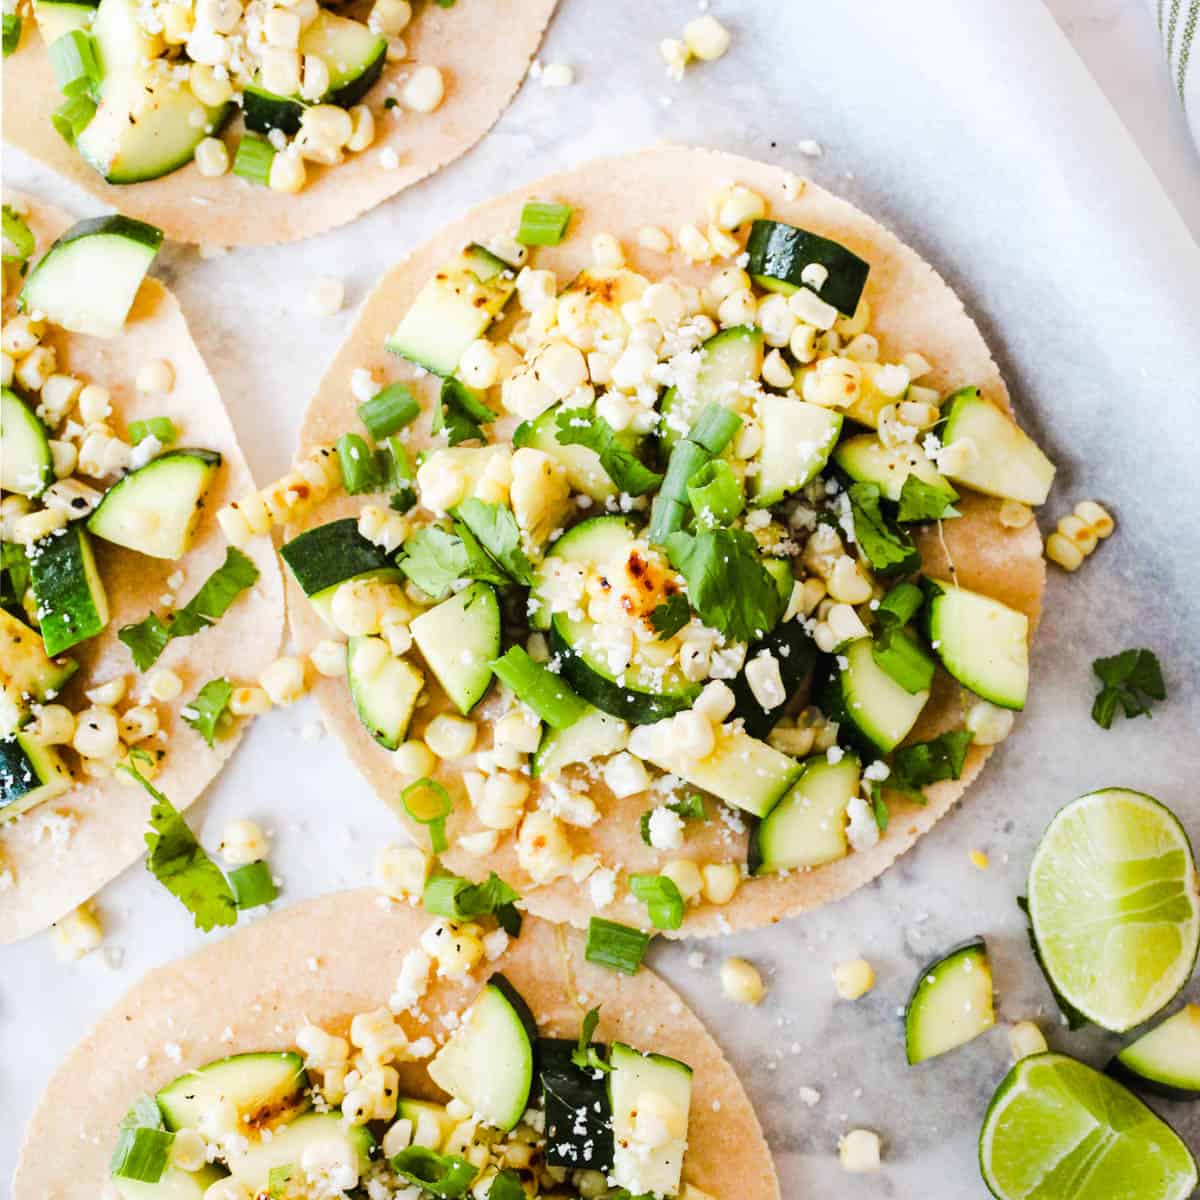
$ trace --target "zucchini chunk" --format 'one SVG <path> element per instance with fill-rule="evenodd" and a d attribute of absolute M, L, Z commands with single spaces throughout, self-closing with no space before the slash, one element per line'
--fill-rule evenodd
<path fill-rule="evenodd" d="M 786 223 L 759 218 L 752 224 L 746 247 L 748 257 L 747 272 L 764 289 L 789 294 L 807 286 L 846 317 L 854 315 L 864 289 L 870 268 L 867 262 L 838 243 Z M 826 274 L 825 282 L 813 288 L 804 277 L 806 269 L 814 265 L 823 268 Z"/>
<path fill-rule="evenodd" d="M 424 286 L 386 342 L 386 349 L 438 375 L 449 376 L 453 374 L 466 348 L 483 333 L 504 308 L 515 289 L 515 273 L 510 266 L 478 244 L 470 244 L 457 258 L 442 266 Z"/>
<path fill-rule="evenodd" d="M 76 29 L 86 29 L 90 27 L 97 11 L 96 5 L 87 3 L 78 3 L 73 0 L 35 0 L 34 13 L 38 28 L 43 40 L 48 47 L 60 37 Z"/>
<path fill-rule="evenodd" d="M 331 595 L 338 585 L 350 579 L 381 572 L 392 567 L 391 561 L 385 552 L 358 532 L 356 517 L 347 517 L 318 526 L 303 532 L 281 546 L 280 554 L 303 593 L 312 601 L 322 595 Z"/>
<path fill-rule="evenodd" d="M 992 976 L 986 946 L 983 938 L 975 938 L 953 948 L 924 968 L 916 981 L 905 1010 L 905 1036 L 907 1060 L 912 1065 L 945 1053 L 977 1037 L 995 1024 Z"/>
<path fill-rule="evenodd" d="M 377 1143 L 366 1125 L 346 1123 L 339 1111 L 325 1113 L 307 1112 L 272 1132 L 270 1138 L 249 1140 L 245 1145 L 228 1151 L 227 1158 L 233 1177 L 246 1186 L 256 1195 L 266 1195 L 271 1169 L 300 1163 L 305 1150 L 312 1146 L 335 1144 L 344 1145 L 356 1159 L 360 1175 L 368 1169 Z"/>
<path fill-rule="evenodd" d="M 834 450 L 841 432 L 844 419 L 842 413 L 790 396 L 765 393 L 758 399 L 757 410 L 762 429 L 762 443 L 757 456 L 759 471 L 754 477 L 754 503 L 760 507 L 769 507 L 803 487 L 818 475 L 825 466 Z"/>
<path fill-rule="evenodd" d="M 32 587 L 37 604 L 41 634 L 47 655 L 54 657 L 75 645 L 98 635 L 109 622 L 109 608 L 105 588 L 97 567 L 90 539 L 81 522 L 73 522 L 28 548 Z"/>
<path fill-rule="evenodd" d="M 28 715 L 30 703 L 44 704 L 54 699 L 77 670 L 78 664 L 69 657 L 53 659 L 48 655 L 40 633 L 5 610 L 0 608 L 0 689 L 13 708 L 7 717 L 0 713 L 0 734 L 10 733 Z"/>
<path fill-rule="evenodd" d="M 39 804 L 63 794 L 71 785 L 71 776 L 56 749 L 42 744 L 30 735 L 17 732 L 0 739 L 0 825 Z"/>
<path fill-rule="evenodd" d="M 692 1089 L 692 1068 L 678 1060 L 659 1054 L 643 1054 L 623 1043 L 613 1043 L 608 1080 L 614 1142 L 611 1182 L 636 1195 L 652 1194 L 672 1197 L 679 1192 L 683 1161 L 687 1143 L 687 1131 Z M 670 1138 L 652 1150 L 639 1143 L 635 1136 L 637 1111 L 643 1097 L 652 1094 L 670 1106 L 671 1119 L 667 1121 Z"/>
<path fill-rule="evenodd" d="M 606 757 L 624 750 L 629 740 L 629 725 L 624 721 L 592 708 L 573 724 L 559 731 L 546 726 L 537 750 L 531 759 L 531 774 L 536 777 L 553 777 L 568 765 L 587 762 Z"/>
<path fill-rule="evenodd" d="M 462 715 L 468 714 L 486 693 L 492 678 L 491 662 L 500 655 L 501 633 L 500 609 L 494 588 L 487 583 L 475 582 L 414 619 L 410 625 L 413 640 L 428 666 Z"/>
<path fill-rule="evenodd" d="M 954 489 L 919 447 L 912 444 L 886 447 L 872 434 L 859 434 L 843 441 L 833 455 L 834 461 L 852 480 L 877 484 L 884 499 L 894 502 L 899 502 L 905 481 L 912 475 L 944 495 L 948 504 L 959 498 Z"/>
<path fill-rule="evenodd" d="M 496 972 L 464 1015 L 457 1029 L 429 1063 L 427 1072 L 436 1085 L 465 1104 L 487 1124 L 505 1132 L 515 1127 L 528 1107 L 534 1079 L 534 1047 L 537 1036 L 535 1021 L 523 999 L 502 974 Z"/>
<path fill-rule="evenodd" d="M 156 1098 L 168 1130 L 221 1128 L 221 1112 L 227 1104 L 233 1107 L 238 1131 L 249 1137 L 288 1123 L 311 1106 L 306 1092 L 307 1077 L 301 1056 L 293 1052 L 251 1052 L 220 1059 L 178 1077 L 158 1092 Z"/>
<path fill-rule="evenodd" d="M 357 715 L 374 740 L 387 749 L 394 750 L 404 740 L 424 682 L 424 675 L 406 659 L 392 656 L 389 650 L 380 664 L 377 647 L 387 648 L 382 639 L 371 637 L 355 637 L 348 640 L 346 654 L 348 686 Z"/>
<path fill-rule="evenodd" d="M 1001 410 L 983 397 L 977 387 L 967 387 L 953 394 L 946 405 L 946 420 L 941 436 L 944 447 L 950 447 L 969 438 L 975 449 L 967 465 L 947 474 L 955 481 L 986 494 L 1038 506 L 1046 500 L 1055 475 L 1055 466 L 1031 438 Z"/>
<path fill-rule="evenodd" d="M 836 709 L 838 717 L 848 723 L 866 748 L 871 747 L 886 755 L 895 749 L 914 727 L 930 696 L 928 687 L 912 693 L 876 662 L 872 638 L 860 638 L 842 649 L 839 657 L 846 662 L 831 679 L 826 692 L 832 709 Z M 921 654 L 913 643 L 914 652 Z"/>
<path fill-rule="evenodd" d="M 1121 1050 L 1108 1065 L 1107 1072 L 1125 1084 L 1176 1100 L 1192 1100 L 1200 1097 L 1200 1006 L 1190 1003 Z"/>
<path fill-rule="evenodd" d="M 458 1123 L 455 1119 L 449 1116 L 444 1105 L 429 1101 L 412 1098 L 402 1098 L 398 1101 L 396 1119 L 409 1119 L 413 1124 L 415 1144 L 425 1145 L 434 1150 L 439 1150 Z M 418 1140 L 418 1131 L 422 1129 L 428 1130 L 431 1136 L 429 1141 Z"/>
<path fill-rule="evenodd" d="M 860 761 L 847 753 L 837 764 L 830 763 L 823 755 L 805 760 L 802 774 L 780 802 L 752 828 L 748 849 L 748 862 L 751 875 L 765 875 L 789 870 L 814 868 L 844 857 L 849 853 L 846 812 L 851 799 L 858 794 L 861 777 Z"/>
<path fill-rule="evenodd" d="M 226 1176 L 222 1170 L 212 1165 L 207 1165 L 192 1173 L 175 1166 L 168 1166 L 160 1178 L 152 1183 L 114 1176 L 109 1180 L 122 1200 L 202 1200 L 210 1186 Z"/>
<path fill-rule="evenodd" d="M 542 1038 L 537 1041 L 538 1080 L 543 1103 L 547 1139 L 546 1162 L 551 1166 L 607 1172 L 613 1167 L 614 1149 L 611 1103 L 605 1073 L 598 1071 L 582 1069 L 573 1062 L 571 1056 L 576 1047 L 574 1040 Z M 606 1053 L 606 1046 L 594 1044 L 602 1056 Z"/>
<path fill-rule="evenodd" d="M 562 466 L 573 491 L 582 492 L 600 505 L 619 495 L 619 490 L 605 471 L 596 452 L 584 445 L 560 443 L 557 438 L 557 416 L 566 407 L 560 404 L 549 408 L 534 420 L 522 423 L 513 434 L 514 449 L 529 447 L 541 450 Z M 628 430 L 617 433 L 617 444 L 637 455 L 644 440 Z"/>
<path fill-rule="evenodd" d="M 794 619 L 780 624 L 761 639 L 751 644 L 747 651 L 745 664 L 737 676 L 728 683 L 735 696 L 734 717 L 742 719 L 745 732 L 756 739 L 765 739 L 786 713 L 789 701 L 811 680 L 817 657 L 817 649 L 801 620 Z M 786 697 L 783 703 L 770 710 L 762 708 L 747 680 L 746 667 L 763 652 L 772 655 L 777 662 Z M 792 580 L 790 564 L 785 563 L 788 572 L 787 589 L 790 598 Z M 765 564 L 769 568 L 775 560 L 768 560 Z"/>
<path fill-rule="evenodd" d="M 963 685 L 981 697 L 1001 707 L 1020 710 L 1026 702 L 1029 680 L 1028 617 L 991 598 L 956 586 L 946 581 L 928 580 L 927 584 L 933 594 L 927 605 L 927 619 L 930 642 L 946 670 Z"/>
<path fill-rule="evenodd" d="M 87 521 L 88 530 L 105 540 L 155 558 L 177 560 L 186 554 L 199 521 L 206 494 L 222 461 L 220 453 L 201 449 L 180 449 L 166 452 L 120 479 L 105 495 Z"/>
<path fill-rule="evenodd" d="M 0 489 L 32 498 L 39 496 L 55 479 L 48 433 L 32 409 L 11 388 L 0 390 L 0 436 L 3 440 L 3 452 L 0 456 Z"/>

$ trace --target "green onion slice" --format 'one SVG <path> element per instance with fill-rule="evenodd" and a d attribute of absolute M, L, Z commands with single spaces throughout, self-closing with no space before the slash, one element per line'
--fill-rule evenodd
<path fill-rule="evenodd" d="M 350 495 L 380 491 L 384 483 L 380 458 L 359 434 L 347 433 L 341 436 L 336 443 L 343 486 L 346 493 Z"/>
<path fill-rule="evenodd" d="M 144 1126 L 122 1128 L 110 1164 L 110 1173 L 116 1177 L 147 1183 L 157 1183 L 167 1167 L 171 1147 L 175 1135 L 163 1129 Z"/>
<path fill-rule="evenodd" d="M 638 971 L 652 935 L 625 925 L 598 917 L 591 917 L 589 924 L 584 957 L 589 961 L 632 976 Z"/>
<path fill-rule="evenodd" d="M 446 850 L 448 845 L 445 829 L 446 819 L 452 810 L 452 800 L 445 788 L 435 780 L 426 777 L 417 780 L 402 791 L 401 798 L 404 809 L 413 820 L 429 828 L 431 846 L 436 854 Z"/>
<path fill-rule="evenodd" d="M 523 206 L 516 240 L 523 245 L 558 245 L 562 240 L 573 211 L 569 205 L 536 201 L 529 201 Z"/>
<path fill-rule="evenodd" d="M 68 145 L 74 146 L 78 137 L 91 121 L 98 107 L 92 97 L 82 92 L 68 97 L 51 115 L 51 124 Z"/>
<path fill-rule="evenodd" d="M 630 877 L 630 890 L 636 898 L 646 903 L 651 922 L 656 928 L 673 930 L 681 927 L 684 911 L 684 901 L 676 884 L 666 876 L 633 873 Z"/>
<path fill-rule="evenodd" d="M 266 186 L 269 182 L 271 166 L 276 153 L 275 149 L 267 139 L 246 134 L 239 142 L 232 167 L 233 173 L 254 183 Z"/>
<path fill-rule="evenodd" d="M 545 722 L 556 730 L 566 729 L 584 716 L 590 706 L 571 689 L 568 683 L 546 667 L 532 659 L 522 647 L 513 645 L 503 656 L 491 663 L 493 673 L 504 683 Z"/>
<path fill-rule="evenodd" d="M 691 506 L 698 519 L 710 525 L 729 525 L 738 517 L 745 507 L 745 499 L 742 486 L 729 464 L 724 459 L 712 459 L 692 476 L 688 484 L 688 495 Z"/>
<path fill-rule="evenodd" d="M 131 444 L 136 445 L 147 438 L 153 436 L 164 446 L 174 443 L 177 439 L 178 433 L 176 427 L 170 418 L 160 416 L 130 422 L 128 429 Z"/>
<path fill-rule="evenodd" d="M 378 442 L 398 432 L 413 421 L 420 413 L 419 403 L 405 384 L 397 382 L 389 385 L 358 407 L 358 415 L 372 437 Z"/>
<path fill-rule="evenodd" d="M 228 872 L 228 879 L 233 891 L 238 909 L 249 909 L 272 903 L 278 896 L 278 889 L 273 880 L 268 864 L 261 859 L 252 863 L 238 867 Z"/>
<path fill-rule="evenodd" d="M 95 52 L 95 45 L 90 34 L 81 29 L 72 29 L 58 37 L 49 47 L 48 54 L 59 88 L 68 97 L 92 93 L 104 77 Z"/>
<path fill-rule="evenodd" d="M 4 262 L 24 262 L 33 254 L 35 247 L 35 238 L 23 219 L 8 205 L 2 205 L 2 234 L 6 245 L 3 257 Z M 9 244 L 12 248 L 12 254 L 6 249 Z"/>
<path fill-rule="evenodd" d="M 441 1155 L 422 1146 L 410 1146 L 391 1158 L 390 1163 L 394 1171 L 433 1196 L 450 1200 L 463 1196 L 478 1174 L 478 1170 L 472 1163 L 456 1155 Z"/>

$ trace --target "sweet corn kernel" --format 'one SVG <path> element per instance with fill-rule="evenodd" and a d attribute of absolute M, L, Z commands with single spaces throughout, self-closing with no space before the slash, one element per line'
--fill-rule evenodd
<path fill-rule="evenodd" d="M 537 884 L 547 884 L 569 872 L 573 855 L 569 843 L 560 823 L 549 812 L 535 811 L 526 815 L 519 830 L 517 846 L 519 862 L 522 868 Z"/>
<path fill-rule="evenodd" d="M 172 365 L 165 360 L 156 360 L 142 366 L 136 373 L 135 384 L 138 391 L 147 394 L 167 394 L 174 388 L 175 374 Z"/>
<path fill-rule="evenodd" d="M 100 707 L 91 707 L 78 715 L 71 745 L 82 758 L 106 761 L 115 758 L 120 748 L 118 724 L 116 716 L 111 709 Z"/>
<path fill-rule="evenodd" d="M 684 43 L 691 55 L 703 61 L 714 61 L 727 53 L 731 40 L 731 33 L 714 15 L 705 14 L 687 23 L 684 29 Z"/>
<path fill-rule="evenodd" d="M 259 825 L 251 819 L 243 818 L 230 821 L 225 825 L 217 851 L 227 863 L 234 866 L 245 865 L 262 859 L 266 856 L 268 849 L 267 837 Z"/>
<path fill-rule="evenodd" d="M 46 745 L 63 745 L 70 744 L 74 735 L 76 724 L 75 715 L 66 706 L 55 704 L 46 704 L 37 709 L 37 715 L 33 727 L 34 735 L 39 743 Z"/>
<path fill-rule="evenodd" d="M 1001 708 L 983 700 L 977 700 L 966 713 L 965 726 L 974 736 L 974 743 L 980 745 L 995 745 L 1006 739 L 1013 727 L 1016 715 L 1010 710 Z"/>
<path fill-rule="evenodd" d="M 1109 512 L 1096 501 L 1088 500 L 1078 503 L 1074 510 L 1074 514 L 1089 526 L 1098 539 L 1107 539 L 1115 531 L 1115 521 Z"/>
<path fill-rule="evenodd" d="M 369 28 L 374 32 L 389 36 L 401 34 L 411 21 L 413 13 L 412 6 L 407 0 L 376 0 L 371 10 L 368 20 Z"/>
<path fill-rule="evenodd" d="M 875 977 L 872 966 L 865 959 L 860 958 L 835 965 L 833 976 L 836 993 L 843 999 L 855 1000 L 868 993 L 874 987 Z"/>
<path fill-rule="evenodd" d="M 668 234 L 660 228 L 651 226 L 644 226 L 638 230 L 637 239 L 639 246 L 652 252 L 664 254 L 669 252 L 671 248 L 671 240 Z"/>
<path fill-rule="evenodd" d="M 521 820 L 530 789 L 529 783 L 520 776 L 504 772 L 499 772 L 488 777 L 479 789 L 477 798 L 474 792 L 472 798 L 478 819 L 488 829 L 502 831 L 515 828 Z"/>
<path fill-rule="evenodd" d="M 759 971 L 747 960 L 737 957 L 730 957 L 723 962 L 720 969 L 720 976 L 722 987 L 727 997 L 740 1004 L 753 1005 L 760 1004 L 766 993 L 766 987 Z"/>
<path fill-rule="evenodd" d="M 269 711 L 271 707 L 270 697 L 262 687 L 250 685 L 235 688 L 230 698 L 230 710 L 236 716 L 257 716 L 262 715 Z"/>
<path fill-rule="evenodd" d="M 268 179 L 269 188 L 286 193 L 297 193 L 305 186 L 307 171 L 304 160 L 299 153 L 290 149 L 276 154 L 271 161 Z"/>
<path fill-rule="evenodd" d="M 99 947 L 103 940 L 103 928 L 95 910 L 90 901 L 78 907 L 53 925 L 53 938 L 57 956 L 64 961 L 77 960 Z"/>
<path fill-rule="evenodd" d="M 229 171 L 230 163 L 228 149 L 221 139 L 214 137 L 208 137 L 201 140 L 193 153 L 197 169 L 203 177 L 221 177 Z"/>
<path fill-rule="evenodd" d="M 705 864 L 702 869 L 704 899 L 712 904 L 723 905 L 730 902 L 740 886 L 742 878 L 740 869 L 735 862 Z"/>
<path fill-rule="evenodd" d="M 1097 544 L 1098 539 L 1092 528 L 1077 516 L 1073 514 L 1062 518 L 1058 521 L 1057 532 L 1075 544 L 1085 557 L 1091 554 Z"/>
<path fill-rule="evenodd" d="M 477 737 L 477 728 L 474 722 L 462 717 L 449 714 L 441 714 L 433 718 L 425 730 L 424 740 L 429 749 L 441 759 L 458 759 L 470 753 Z"/>
<path fill-rule="evenodd" d="M 1003 502 L 999 512 L 998 518 L 1002 526 L 1012 529 L 1019 529 L 1028 526 L 1033 519 L 1034 514 L 1031 508 L 1021 502 L 1009 499 Z"/>
<path fill-rule="evenodd" d="M 352 123 L 351 135 L 346 143 L 346 149 L 352 152 L 359 152 L 366 149 L 374 142 L 376 134 L 376 126 L 374 114 L 368 106 L 364 105 L 352 106 L 349 111 Z"/>
<path fill-rule="evenodd" d="M 1069 572 L 1073 572 L 1079 568 L 1084 559 L 1084 554 L 1076 544 L 1062 534 L 1055 532 L 1047 539 L 1045 552 L 1048 559 Z"/>
<path fill-rule="evenodd" d="M 437 109 L 443 100 L 445 89 L 445 83 L 441 72 L 437 67 L 426 65 L 417 68 L 408 78 L 401 89 L 401 99 L 405 107 L 420 113 L 430 113 Z"/>
<path fill-rule="evenodd" d="M 159 731 L 159 719 L 156 709 L 146 705 L 138 705 L 128 708 L 119 718 L 119 738 L 125 745 L 132 745 L 151 737 Z"/>
<path fill-rule="evenodd" d="M 1046 1052 L 1048 1048 L 1046 1040 L 1040 1029 L 1033 1021 L 1018 1021 L 1009 1028 L 1008 1035 L 1010 1050 L 1015 1061 L 1018 1061 L 1025 1057 Z"/>
<path fill-rule="evenodd" d="M 697 864 L 689 859 L 675 859 L 669 861 L 661 867 L 660 874 L 674 882 L 685 902 L 700 895 L 703 889 L 703 877 Z"/>
<path fill-rule="evenodd" d="M 395 770 L 408 780 L 415 780 L 432 776 L 438 765 L 438 758 L 424 742 L 417 740 L 410 740 L 401 744 L 392 754 L 392 764 Z"/>
<path fill-rule="evenodd" d="M 273 704 L 277 706 L 287 706 L 299 700 L 304 693 L 306 684 L 304 660 L 284 655 L 272 663 L 259 675 L 259 683 L 267 694 Z"/>
<path fill-rule="evenodd" d="M 429 873 L 431 862 L 429 855 L 415 845 L 398 845 L 392 844 L 382 848 L 376 856 L 374 864 L 374 879 L 377 888 L 393 899 L 402 900 L 421 896 Z"/>
<path fill-rule="evenodd" d="M 850 1131 L 839 1140 L 839 1158 L 843 1169 L 850 1173 L 865 1173 L 879 1170 L 881 1162 L 881 1141 L 877 1133 L 863 1129 L 856 1129 Z"/>
<path fill-rule="evenodd" d="M 988 855 L 983 851 L 977 848 L 972 848 L 969 852 L 969 858 L 971 862 L 977 869 L 984 870 L 988 869 L 990 865 L 990 861 Z"/>

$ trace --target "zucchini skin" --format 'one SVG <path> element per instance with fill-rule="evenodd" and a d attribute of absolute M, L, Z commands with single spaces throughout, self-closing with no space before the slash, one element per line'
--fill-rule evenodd
<path fill-rule="evenodd" d="M 280 554 L 302 591 L 308 596 L 360 574 L 383 569 L 393 565 L 385 553 L 358 533 L 356 518 L 350 517 L 317 526 L 300 534 L 280 547 Z"/>
<path fill-rule="evenodd" d="M 749 647 L 746 657 L 747 663 L 763 651 L 770 652 L 777 660 L 787 699 L 776 708 L 769 711 L 762 709 L 753 695 L 746 678 L 744 667 L 729 684 L 735 698 L 734 716 L 743 718 L 745 731 L 754 738 L 764 740 L 787 711 L 790 701 L 812 678 L 818 655 L 817 648 L 799 620 L 792 620 L 777 627 L 760 640 Z"/>
<path fill-rule="evenodd" d="M 754 277 L 782 282 L 790 291 L 805 286 L 799 272 L 808 264 L 816 263 L 827 268 L 828 278 L 818 295 L 847 317 L 853 316 L 863 292 L 870 269 L 870 264 L 837 242 L 788 224 L 766 219 L 753 221 L 746 247 L 748 256 L 747 271 Z"/>
<path fill-rule="evenodd" d="M 538 1066 L 538 1080 L 542 1091 L 548 1138 L 546 1161 L 553 1166 L 609 1171 L 613 1164 L 614 1140 L 611 1118 L 611 1104 L 605 1079 L 595 1080 L 591 1073 L 576 1066 L 570 1058 L 577 1044 L 567 1039 L 541 1038 L 535 1044 Z M 603 1056 L 608 1048 L 602 1043 L 592 1043 Z M 590 1157 L 584 1158 L 581 1151 L 584 1145 L 590 1146 Z"/>

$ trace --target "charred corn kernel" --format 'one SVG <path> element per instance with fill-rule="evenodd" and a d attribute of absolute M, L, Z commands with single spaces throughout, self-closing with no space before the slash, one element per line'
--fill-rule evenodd
<path fill-rule="evenodd" d="M 182 680 L 176 672 L 167 667 L 155 667 L 144 678 L 144 685 L 146 693 L 153 699 L 163 702 L 169 702 L 177 698 L 181 694 L 183 685 Z"/>
<path fill-rule="evenodd" d="M 853 1129 L 846 1134 L 839 1140 L 839 1159 L 844 1170 L 849 1173 L 865 1173 L 879 1170 L 881 1163 L 881 1141 L 878 1134 L 864 1129 Z"/>
<path fill-rule="evenodd" d="M 0 334 L 0 348 L 15 360 L 20 360 L 33 351 L 38 345 L 45 326 L 44 320 L 34 320 L 27 315 L 16 315 L 4 321 Z"/>
<path fill-rule="evenodd" d="M 45 745 L 63 745 L 70 744 L 74 736 L 76 721 L 75 715 L 65 706 L 57 704 L 46 704 L 37 709 L 33 729 L 34 735 L 38 742 Z"/>
<path fill-rule="evenodd" d="M 262 687 L 252 685 L 234 688 L 230 701 L 230 710 L 236 716 L 257 716 L 262 715 L 269 711 L 271 707 L 270 698 Z"/>
<path fill-rule="evenodd" d="M 1015 715 L 1013 711 L 999 707 L 983 700 L 978 700 L 972 704 L 965 717 L 965 726 L 973 735 L 975 745 L 995 745 L 1005 740 L 1012 730 L 1015 720 Z"/>
<path fill-rule="evenodd" d="M 554 816 L 544 811 L 535 811 L 526 815 L 520 826 L 517 843 L 518 861 L 523 870 L 538 884 L 547 884 L 569 872 L 573 856 L 571 848 L 562 826 Z"/>
<path fill-rule="evenodd" d="M 669 879 L 675 884 L 685 902 L 691 900 L 700 895 L 703 889 L 703 877 L 699 866 L 691 859 L 675 859 L 667 862 L 660 868 L 660 874 Z"/>
<path fill-rule="evenodd" d="M 24 357 L 15 369 L 15 379 L 27 392 L 38 392 L 56 372 L 57 360 L 56 352 L 52 346 L 40 345 Z"/>
<path fill-rule="evenodd" d="M 660 228 L 651 226 L 644 226 L 638 230 L 636 237 L 639 246 L 652 252 L 666 254 L 671 248 L 671 240 L 668 234 Z"/>
<path fill-rule="evenodd" d="M 530 788 L 529 783 L 520 776 L 505 772 L 500 772 L 490 776 L 484 781 L 479 799 L 475 803 L 476 816 L 487 829 L 503 831 L 514 828 L 520 823 Z"/>
<path fill-rule="evenodd" d="M 435 942 L 431 955 L 437 964 L 439 975 L 452 977 L 464 974 L 473 969 L 483 959 L 484 951 L 481 939 L 472 932 L 467 932 L 465 927 L 457 927 L 445 921 L 446 934 Z"/>
<path fill-rule="evenodd" d="M 175 374 L 172 365 L 165 360 L 156 360 L 142 366 L 136 373 L 135 382 L 138 391 L 149 394 L 160 394 L 169 393 L 174 386 Z"/>
<path fill-rule="evenodd" d="M 735 862 L 705 864 L 701 871 L 703 879 L 703 895 L 705 900 L 712 904 L 723 905 L 730 902 L 740 886 L 741 880 L 741 870 Z"/>
<path fill-rule="evenodd" d="M 1008 1031 L 1009 1046 L 1014 1060 L 1018 1061 L 1029 1056 L 1046 1052 L 1048 1048 L 1046 1040 L 1040 1029 L 1034 1022 L 1026 1020 L 1014 1023 Z"/>
<path fill-rule="evenodd" d="M 289 148 L 287 151 L 276 153 L 271 162 L 268 179 L 268 185 L 273 190 L 285 193 L 298 193 L 305 185 L 307 173 L 304 161 L 300 153 Z"/>
<path fill-rule="evenodd" d="M 256 822 L 247 818 L 231 820 L 224 827 L 218 848 L 218 852 L 229 865 L 246 865 L 264 858 L 268 850 L 267 836 Z"/>
<path fill-rule="evenodd" d="M 1001 526 L 1012 529 L 1019 529 L 1028 526 L 1033 519 L 1034 514 L 1030 507 L 1018 501 L 1012 500 L 1005 500 L 1001 506 L 998 516 Z"/>
<path fill-rule="evenodd" d="M 730 957 L 723 962 L 720 969 L 720 977 L 723 990 L 728 998 L 740 1004 L 753 1005 L 760 1004 L 766 993 L 766 988 L 760 973 L 754 965 L 741 957 Z"/>
<path fill-rule="evenodd" d="M 53 937 L 57 956 L 62 960 L 77 960 L 99 947 L 103 940 L 103 928 L 95 910 L 90 901 L 78 907 L 54 924 Z"/>
<path fill-rule="evenodd" d="M 30 512 L 17 518 L 13 524 L 13 540 L 19 544 L 30 546 L 67 525 L 69 519 L 67 513 L 57 508 L 47 508 Z"/>
<path fill-rule="evenodd" d="M 275 706 L 288 706 L 301 698 L 305 690 L 305 670 L 303 660 L 294 657 L 284 656 L 277 659 L 262 671 L 259 677 L 259 683 Z"/>
<path fill-rule="evenodd" d="M 39 399 L 38 410 L 39 415 L 48 426 L 57 427 L 86 390 L 81 380 L 68 374 L 57 373 L 50 375 L 43 385 Z M 83 417 L 84 423 L 89 423 L 93 420 L 103 420 L 111 411 L 111 405 L 106 405 L 105 411 L 98 417 Z M 107 402 L 107 389 L 95 388 L 96 392 L 103 393 Z"/>
<path fill-rule="evenodd" d="M 221 139 L 214 137 L 208 137 L 201 140 L 193 153 L 197 169 L 203 177 L 221 177 L 229 171 L 230 163 L 228 149 Z"/>
<path fill-rule="evenodd" d="M 441 759 L 457 759 L 469 754 L 474 746 L 477 734 L 477 728 L 474 722 L 462 717 L 449 714 L 441 714 L 432 719 L 426 729 L 424 739 L 430 750 Z"/>
<path fill-rule="evenodd" d="M 400 97 L 405 107 L 420 113 L 431 113 L 438 108 L 444 97 L 445 85 L 441 71 L 436 66 L 427 65 L 419 67 L 411 74 L 402 87 Z"/>
<path fill-rule="evenodd" d="M 836 993 L 844 1000 L 857 1000 L 874 988 L 875 978 L 873 968 L 865 959 L 860 958 L 835 965 L 833 976 Z"/>
<path fill-rule="evenodd" d="M 81 757 L 105 761 L 115 758 L 120 748 L 118 725 L 115 713 L 110 708 L 93 706 L 78 715 L 71 745 Z"/>
<path fill-rule="evenodd" d="M 1085 556 L 1083 552 L 1076 544 L 1059 532 L 1055 532 L 1047 539 L 1045 552 L 1048 559 L 1068 571 L 1073 572 L 1081 566 Z"/>
<path fill-rule="evenodd" d="M 403 777 L 414 780 L 431 776 L 438 766 L 438 758 L 424 742 L 417 740 L 410 740 L 401 744 L 392 754 L 392 765 Z"/>
<path fill-rule="evenodd" d="M 1076 515 L 1072 514 L 1060 519 L 1057 526 L 1057 533 L 1075 544 L 1085 558 L 1091 554 L 1097 545 L 1098 539 L 1092 528 Z"/>
<path fill-rule="evenodd" d="M 731 33 L 714 15 L 705 14 L 687 23 L 684 29 L 684 43 L 691 55 L 704 61 L 714 61 L 727 53 L 731 40 Z"/>
<path fill-rule="evenodd" d="M 126 745 L 135 744 L 152 736 L 159 731 L 159 719 L 156 709 L 147 705 L 138 705 L 128 708 L 119 718 L 119 738 Z"/>
<path fill-rule="evenodd" d="M 862 571 L 857 561 L 849 555 L 842 555 L 835 561 L 827 583 L 828 594 L 836 601 L 850 605 L 861 605 L 870 600 L 873 594 L 871 584 Z"/>
<path fill-rule="evenodd" d="M 805 374 L 802 386 L 802 394 L 805 401 L 829 408 L 842 409 L 853 403 L 859 396 L 862 384 L 862 372 L 859 364 L 849 359 L 834 357 L 819 360 L 814 370 Z"/>
<path fill-rule="evenodd" d="M 1111 536 L 1115 529 L 1115 521 L 1109 512 L 1096 501 L 1088 500 L 1078 503 L 1074 510 L 1074 515 L 1086 524 L 1097 538 L 1102 540 Z"/>
<path fill-rule="evenodd" d="M 428 876 L 431 863 L 429 855 L 415 845 L 399 845 L 391 844 L 383 847 L 377 854 L 374 863 L 374 879 L 377 888 L 392 899 L 403 900 L 421 896 Z"/>

